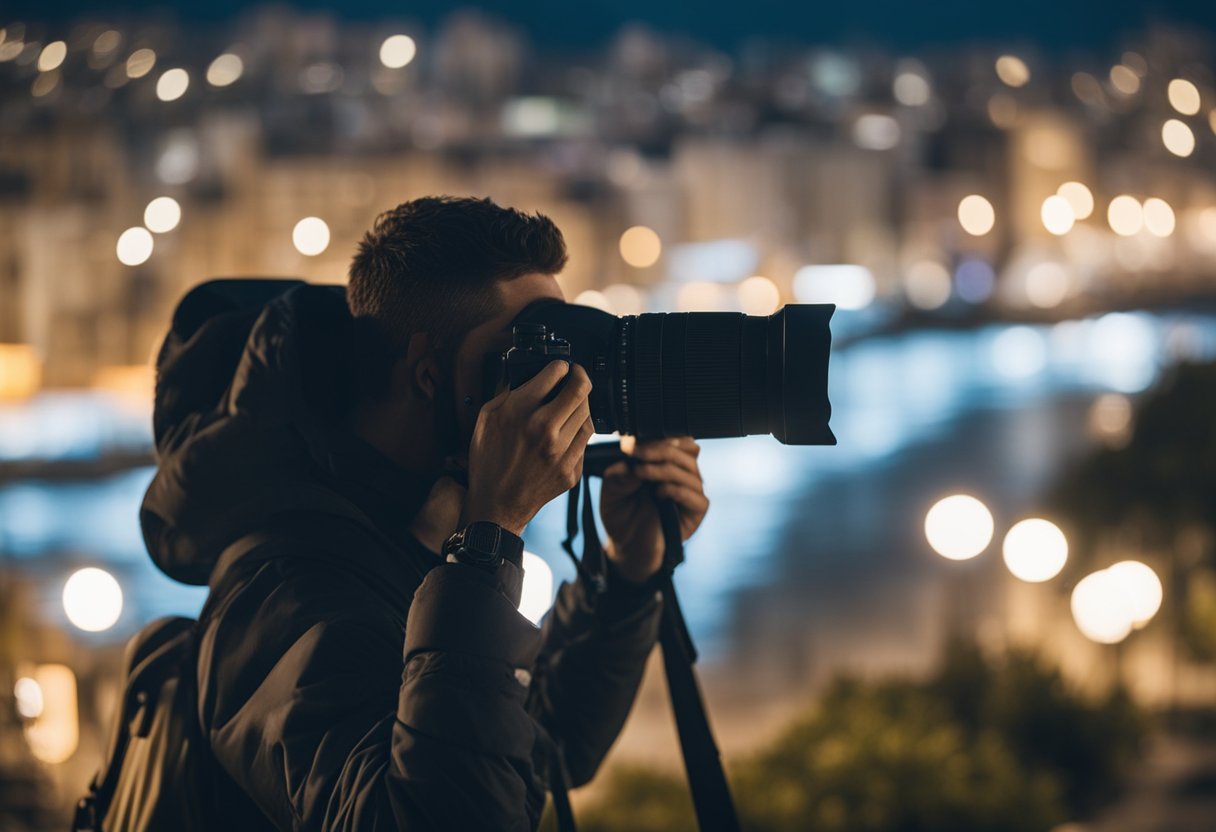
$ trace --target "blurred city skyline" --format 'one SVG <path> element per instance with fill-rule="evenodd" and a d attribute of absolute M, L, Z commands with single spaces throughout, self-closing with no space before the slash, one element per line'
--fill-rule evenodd
<path fill-rule="evenodd" d="M 544 0 L 479 0 L 455 4 L 441 0 L 417 0 L 406 5 L 382 0 L 357 0 L 336 6 L 317 0 L 299 0 L 289 3 L 252 3 L 239 0 L 166 4 L 163 0 L 130 0 L 100 4 L 77 0 L 60 0 L 51 6 L 31 0 L 15 0 L 6 6 L 10 17 L 50 21 L 107 18 L 225 22 L 257 8 L 276 7 L 352 21 L 416 22 L 433 29 L 455 10 L 478 10 L 510 22 L 541 47 L 568 49 L 605 44 L 623 25 L 646 24 L 666 36 L 688 36 L 725 48 L 734 48 L 756 36 L 809 45 L 871 45 L 912 51 L 980 42 L 1019 45 L 1055 53 L 1109 49 L 1150 25 L 1171 24 L 1216 33 L 1216 5 L 1194 0 L 1026 0 L 1016 3 L 941 2 L 912 4 L 891 0 L 873 0 L 869 3 L 793 4 L 780 0 L 756 0 L 745 5 L 728 2 L 691 3 L 636 0 L 585 0 L 575 3 Z"/>

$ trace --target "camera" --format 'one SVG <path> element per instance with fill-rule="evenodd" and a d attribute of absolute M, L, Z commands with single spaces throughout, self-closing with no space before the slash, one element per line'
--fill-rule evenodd
<path fill-rule="evenodd" d="M 507 387 L 519 387 L 554 359 L 580 363 L 591 378 L 590 411 L 596 432 L 630 434 L 644 440 L 679 435 L 707 438 L 771 434 L 785 444 L 835 445 L 836 441 L 828 425 L 831 409 L 826 386 L 831 339 L 829 323 L 836 306 L 829 304 L 791 304 L 766 317 L 727 312 L 652 313 L 619 317 L 595 308 L 545 298 L 528 306 L 512 322 L 513 346 L 505 352 L 486 354 L 483 365 L 484 401 Z"/>

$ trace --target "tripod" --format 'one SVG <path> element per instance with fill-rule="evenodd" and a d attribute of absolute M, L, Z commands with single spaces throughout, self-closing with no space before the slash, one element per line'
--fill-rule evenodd
<path fill-rule="evenodd" d="M 662 614 L 659 637 L 670 698 L 677 727 L 687 776 L 700 829 L 704 832 L 738 832 L 739 823 L 693 667 L 697 655 L 676 595 L 672 579 L 673 571 L 685 558 L 677 505 L 669 499 L 657 497 L 652 486 L 646 485 L 658 509 L 664 540 L 664 558 L 656 579 L 662 599 Z M 583 481 L 570 489 L 567 516 L 567 536 L 562 545 L 587 583 L 600 593 L 605 589 L 606 558 L 596 528 L 590 482 L 592 477 L 601 477 L 611 464 L 634 459 L 621 450 L 619 442 L 588 444 L 584 459 Z M 560 828 L 573 831 L 573 818 L 563 788 L 554 789 L 554 800 Z M 575 554 L 573 542 L 579 531 L 579 505 L 580 489 L 583 493 L 582 524 L 585 549 L 581 558 Z"/>

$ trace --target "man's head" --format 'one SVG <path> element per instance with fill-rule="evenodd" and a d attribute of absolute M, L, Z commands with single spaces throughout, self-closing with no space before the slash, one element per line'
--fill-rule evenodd
<path fill-rule="evenodd" d="M 498 206 L 487 198 L 427 197 L 406 202 L 380 215 L 359 245 L 350 268 L 347 301 L 356 322 L 357 365 L 360 423 L 379 445 L 401 461 L 408 445 L 429 444 L 441 455 L 463 452 L 479 406 L 481 357 L 489 350 L 504 349 L 510 344 L 509 322 L 528 304 L 543 297 L 564 298 L 554 278 L 568 260 L 564 239 L 550 218 Z"/>

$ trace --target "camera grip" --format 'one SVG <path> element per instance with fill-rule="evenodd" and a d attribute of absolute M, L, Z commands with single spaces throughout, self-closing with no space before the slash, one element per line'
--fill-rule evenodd
<path fill-rule="evenodd" d="M 571 359 L 561 357 L 528 355 L 519 359 L 507 361 L 508 384 L 511 389 L 515 389 L 531 380 L 546 366 L 553 361 L 564 361 L 569 369 L 573 369 Z M 568 372 L 541 401 L 542 405 L 551 402 L 563 388 L 569 376 Z"/>

